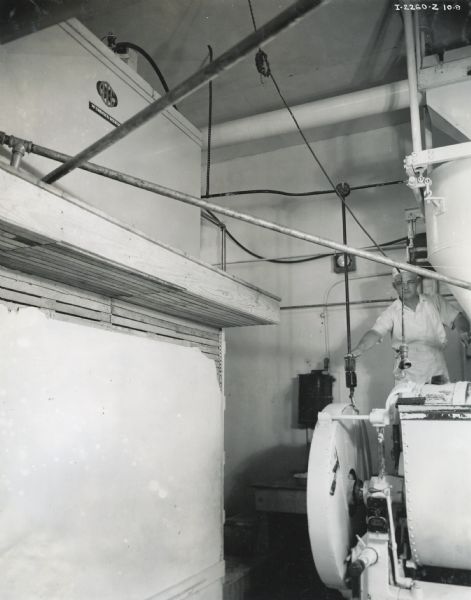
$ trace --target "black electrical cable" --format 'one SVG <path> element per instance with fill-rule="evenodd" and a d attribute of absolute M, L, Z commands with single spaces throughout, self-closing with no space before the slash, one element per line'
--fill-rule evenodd
<path fill-rule="evenodd" d="M 255 258 L 269 262 L 277 264 L 297 264 L 316 260 L 330 256 L 331 256 L 335 253 L 326 253 L 315 255 L 308 257 L 300 259 L 269 259 L 262 256 L 254 252 L 248 248 L 238 240 L 226 229 L 226 234 L 236 245 L 247 253 Z"/>
<path fill-rule="evenodd" d="M 205 211 L 204 210 L 201 214 L 202 218 L 206 219 L 209 222 L 217 226 L 220 226 L 221 222 L 219 222 L 214 219 Z"/>
<path fill-rule="evenodd" d="M 357 224 L 378 250 L 382 252 L 381 248 L 377 244 L 376 242 L 364 227 L 345 201 L 345 198 L 337 188 L 315 153 L 308 141 L 297 120 L 291 108 L 283 95 L 270 67 L 267 56 L 264 52 L 263 63 L 264 63 L 263 70 L 258 71 L 263 75 L 269 77 L 272 81 L 279 96 L 290 115 L 295 125 L 307 148 L 334 191 Z M 251 0 L 248 0 L 253 25 L 255 30 L 257 30 L 252 7 Z M 256 58 L 257 67 L 263 60 Z M 260 48 L 259 53 L 263 52 Z"/>
<path fill-rule="evenodd" d="M 207 158 L 206 181 L 206 193 L 203 197 L 207 198 L 211 196 L 209 194 L 210 188 L 210 178 L 211 156 L 211 145 L 212 123 L 213 101 L 213 94 L 212 81 L 210 81 L 208 87 L 208 123 L 207 146 Z M 212 45 L 208 45 L 209 55 L 209 62 L 211 63 L 213 60 L 213 50 L 211 46 Z"/>
<path fill-rule="evenodd" d="M 212 118 L 213 108 L 213 85 L 211 80 L 208 87 L 209 91 L 208 104 L 208 123 L 207 146 L 207 158 L 206 181 L 206 193 L 205 197 L 209 197 L 210 185 L 211 153 Z M 228 232 L 225 223 L 218 218 L 214 213 L 209 210 L 205 212 L 210 215 L 213 219 L 216 219 L 216 224 L 221 228 L 221 250 L 222 252 L 221 267 L 225 272 L 226 268 L 226 245 Z M 209 55 L 209 63 L 212 63 L 213 59 L 213 50 L 210 44 L 208 45 Z M 237 243 L 237 241 L 231 234 L 231 238 Z"/>
<path fill-rule="evenodd" d="M 220 227 L 223 234 L 223 248 L 226 235 L 240 248 L 251 256 L 258 259 L 277 264 L 291 264 L 307 262 L 323 258 L 332 255 L 332 253 L 325 253 L 301 259 L 268 259 L 252 251 L 236 238 L 227 228 L 226 224 L 215 214 L 210 209 L 202 212 L 202 216 L 215 225 Z M 213 101 L 212 81 L 209 85 L 208 112 L 208 127 L 207 150 L 206 187 L 206 193 L 202 198 L 209 198 L 213 196 L 209 194 L 210 188 L 211 152 L 212 116 Z M 208 44 L 209 54 L 209 61 L 211 62 L 213 58 L 213 52 L 212 47 Z M 256 28 L 253 12 L 251 11 L 254 28 Z"/>
<path fill-rule="evenodd" d="M 335 255 L 335 252 L 323 253 L 299 259 L 269 259 L 251 250 L 236 238 L 229 230 L 226 225 L 216 214 L 209 210 L 205 210 L 202 214 L 203 217 L 213 224 L 219 227 L 224 227 L 226 235 L 241 249 L 251 256 L 260 260 L 277 264 L 298 264 L 313 261 Z M 408 237 L 402 237 L 380 244 L 381 247 L 385 247 L 407 241 Z M 384 251 L 381 252 L 385 255 Z"/>
<path fill-rule="evenodd" d="M 201 197 L 204 198 L 210 198 L 225 197 L 243 195 L 270 194 L 296 197 L 300 197 L 322 195 L 326 195 L 335 193 L 334 190 L 318 190 L 303 192 L 290 192 L 281 190 L 267 189 L 250 189 L 246 190 L 239 190 L 227 192 L 209 194 L 209 192 Z M 376 183 L 357 186 L 351 186 L 351 191 L 373 188 L 406 183 L 406 180 L 395 180 L 393 181 Z"/>
<path fill-rule="evenodd" d="M 154 59 L 143 48 L 138 45 L 131 42 L 117 42 L 113 48 L 114 51 L 118 53 L 129 48 L 134 50 L 141 54 L 149 63 L 158 77 L 165 92 L 169 92 L 169 88 L 167 83 L 160 69 Z"/>
<path fill-rule="evenodd" d="M 267 262 L 271 262 L 277 264 L 298 264 L 313 261 L 335 255 L 335 252 L 323 253 L 299 259 L 269 259 L 251 250 L 241 242 L 228 230 L 226 225 L 216 214 L 209 210 L 204 210 L 202 216 L 215 225 L 220 227 L 224 227 L 226 235 L 240 248 L 248 254 L 253 257 Z M 380 244 L 381 247 L 386 247 L 407 241 L 408 237 L 402 237 Z M 385 253 L 381 250 L 384 255 Z"/>
<path fill-rule="evenodd" d="M 213 102 L 212 89 L 212 85 L 210 82 L 209 87 L 208 130 L 207 155 L 206 186 L 206 194 L 201 197 L 208 198 L 235 195 L 239 195 L 255 193 L 274 193 L 289 196 L 303 196 L 335 193 L 339 195 L 338 189 L 310 192 L 296 193 L 285 192 L 276 190 L 248 190 L 232 192 L 220 194 L 210 194 L 211 143 L 212 121 L 212 106 Z M 210 209 L 202 212 L 203 217 L 212 223 L 223 228 L 227 236 L 240 248 L 251 256 L 258 259 L 277 264 L 298 264 L 312 261 L 335 255 L 335 253 L 324 253 L 300 259 L 269 259 L 252 251 L 235 237 L 227 228 L 224 222 L 215 214 Z M 358 186 L 349 189 L 365 189 L 369 187 L 376 187 L 403 183 L 403 180 Z M 249 5 L 254 28 L 256 31 L 256 24 L 250 0 Z M 213 56 L 212 47 L 208 44 L 209 54 L 209 60 L 212 61 Z M 389 242 L 383 245 L 389 245 L 404 240 L 400 239 Z M 370 236 L 368 236 L 375 245 L 378 250 L 383 251 Z M 271 75 L 268 65 L 268 70 L 265 76 Z M 264 59 L 268 64 L 268 58 L 265 54 Z M 331 184 L 333 184 L 328 177 Z"/>
<path fill-rule="evenodd" d="M 236 238 L 227 228 L 224 222 L 219 219 L 211 210 L 204 211 L 203 216 L 216 225 L 220 227 L 224 227 L 225 234 L 240 248 L 248 254 L 253 257 L 264 261 L 279 264 L 297 264 L 312 261 L 334 255 L 334 253 L 325 253 L 300 259 L 269 259 L 251 250 Z"/>
<path fill-rule="evenodd" d="M 324 253 L 298 259 L 269 259 L 253 251 L 248 248 L 238 240 L 226 229 L 226 234 L 237 246 L 253 257 L 267 262 L 271 262 L 277 264 L 298 264 L 317 260 L 335 255 L 335 252 Z M 385 247 L 407 241 L 407 237 L 403 237 L 380 244 L 381 247 Z M 370 250 L 372 247 L 368 247 Z"/>
<path fill-rule="evenodd" d="M 406 184 L 408 180 L 395 180 L 393 181 L 376 183 L 372 184 L 366 184 L 357 186 L 353 186 L 349 189 L 354 190 L 360 190 L 372 188 L 381 187 L 392 185 L 401 184 Z"/>
<path fill-rule="evenodd" d="M 346 202 L 344 196 L 340 193 L 315 153 L 310 145 L 295 116 L 285 99 L 272 73 L 271 73 L 270 77 L 281 99 L 292 118 L 306 146 L 326 178 L 332 186 L 333 190 L 339 198 L 354 220 L 360 228 L 380 252 L 383 252 L 374 239 L 361 223 Z"/>
<path fill-rule="evenodd" d="M 353 212 L 347 204 L 345 198 L 350 192 L 350 187 L 346 184 L 340 184 L 336 186 L 309 143 L 292 110 L 285 98 L 274 76 L 269 63 L 268 56 L 260 48 L 255 58 L 257 70 L 261 75 L 270 78 L 279 96 L 290 115 L 300 135 L 313 158 L 342 203 L 343 242 L 346 246 L 347 236 L 346 209 L 363 232 L 371 241 L 380 253 L 386 256 L 385 252 L 380 247 Z M 345 280 L 346 312 L 347 342 L 347 347 L 348 355 L 351 354 L 350 304 L 349 295 L 349 278 L 347 264 L 348 254 L 344 253 L 346 267 L 344 272 Z M 350 390 L 350 400 L 352 405 L 354 405 L 354 389 L 356 385 L 356 376 L 353 370 L 354 377 L 349 384 L 349 379 L 346 365 L 347 381 L 347 385 Z M 251 0 L 248 0 L 254 28 L 256 31 L 256 25 L 253 13 Z"/>
<path fill-rule="evenodd" d="M 252 5 L 250 1 L 250 0 L 249 1 L 249 7 L 252 21 L 253 27 L 256 32 L 257 28 L 257 27 L 255 19 Z"/>

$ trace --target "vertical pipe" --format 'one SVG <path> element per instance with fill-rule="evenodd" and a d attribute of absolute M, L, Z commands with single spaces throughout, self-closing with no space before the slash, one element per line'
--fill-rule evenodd
<path fill-rule="evenodd" d="M 226 251 L 227 233 L 227 229 L 225 225 L 221 225 L 221 269 L 225 271 L 226 271 Z"/>
<path fill-rule="evenodd" d="M 20 139 L 14 138 L 12 146 L 12 152 L 10 162 L 10 166 L 16 169 L 19 169 L 22 160 L 26 152 L 26 146 L 24 141 Z"/>
<path fill-rule="evenodd" d="M 413 152 L 418 152 L 422 150 L 421 132 L 419 106 L 419 102 L 417 86 L 417 63 L 415 54 L 414 37 L 412 14 L 410 11 L 402 11 L 402 15 L 404 20 L 405 36 L 407 56 L 407 67 L 409 87 L 410 112 L 412 136 Z"/>
<path fill-rule="evenodd" d="M 16 150 L 14 150 L 11 155 L 10 166 L 11 166 L 17 170 L 20 166 L 23 155 L 22 153 Z"/>
<path fill-rule="evenodd" d="M 419 12 L 417 11 L 413 13 L 414 34 L 415 40 L 416 67 L 417 77 L 419 76 L 419 70 L 421 69 L 422 63 L 421 37 L 420 35 Z"/>
<path fill-rule="evenodd" d="M 347 353 L 350 354 L 351 352 L 351 334 L 350 311 L 349 283 L 348 264 L 348 259 L 349 257 L 347 253 L 344 253 L 344 258 L 345 268 L 344 272 L 345 290 L 346 321 L 347 335 Z M 342 195 L 342 220 L 343 240 L 343 244 L 347 246 L 347 234 L 346 215 L 345 200 Z"/>

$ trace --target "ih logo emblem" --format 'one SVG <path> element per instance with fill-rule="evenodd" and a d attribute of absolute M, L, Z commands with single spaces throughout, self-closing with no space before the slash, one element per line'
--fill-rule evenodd
<path fill-rule="evenodd" d="M 109 83 L 105 81 L 98 81 L 96 87 L 99 95 L 107 107 L 117 107 L 118 103 L 117 95 L 116 94 Z"/>

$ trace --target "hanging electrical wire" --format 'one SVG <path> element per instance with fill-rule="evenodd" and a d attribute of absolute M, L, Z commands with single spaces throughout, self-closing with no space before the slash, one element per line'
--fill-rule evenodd
<path fill-rule="evenodd" d="M 334 252 L 311 255 L 306 257 L 299 258 L 271 259 L 264 257 L 252 251 L 238 240 L 226 229 L 226 233 L 231 240 L 240 248 L 250 255 L 257 259 L 267 262 L 270 262 L 278 264 L 297 264 L 316 260 L 328 257 L 335 256 Z M 380 248 L 385 248 L 406 242 L 407 238 L 405 237 L 400 238 L 379 244 Z M 375 249 L 375 246 L 368 246 L 363 248 L 368 250 Z"/>
<path fill-rule="evenodd" d="M 206 193 L 204 197 L 210 197 L 210 178 L 211 156 L 211 145 L 212 123 L 213 97 L 213 84 L 211 80 L 208 85 L 208 122 L 207 145 L 207 158 L 206 181 Z M 208 45 L 209 57 L 210 64 L 213 60 L 213 50 L 211 46 L 212 45 Z"/>
<path fill-rule="evenodd" d="M 266 53 L 259 48 L 255 60 L 256 66 L 258 71 L 262 77 L 270 78 L 283 104 L 290 115 L 303 141 L 318 167 L 321 171 L 342 203 L 342 221 L 343 245 L 347 245 L 347 234 L 346 213 L 347 209 L 351 216 L 363 232 L 370 240 L 380 253 L 386 256 L 385 252 L 377 243 L 353 212 L 346 202 L 346 198 L 350 193 L 350 188 L 347 183 L 335 185 L 326 170 L 309 143 L 292 110 L 284 96 L 273 73 Z M 351 353 L 351 341 L 349 287 L 348 267 L 344 271 L 346 307 L 347 351 L 345 358 L 346 387 L 351 391 L 349 395 L 351 404 L 355 408 L 354 395 L 354 391 L 357 385 L 355 367 L 355 360 Z M 257 29 L 251 0 L 248 0 L 249 7 L 253 25 L 255 32 Z M 348 255 L 344 253 L 345 264 L 347 264 Z"/>
<path fill-rule="evenodd" d="M 202 217 L 220 228 L 224 228 L 224 232 L 226 236 L 241 249 L 254 258 L 267 262 L 278 264 L 299 264 L 317 260 L 335 255 L 335 253 L 324 253 L 312 255 L 307 257 L 290 259 L 270 259 L 259 254 L 250 249 L 237 239 L 230 231 L 227 226 L 216 214 L 209 210 L 202 211 Z M 373 247 L 379 249 L 385 255 L 381 247 L 385 247 L 406 241 L 407 237 L 404 237 L 380 244 L 379 247 L 376 243 Z M 208 155 L 206 178 L 206 184 L 207 196 L 210 197 L 208 193 L 209 189 L 210 175 L 210 160 Z M 209 142 L 208 149 L 210 145 L 210 133 L 212 118 L 212 108 L 210 108 L 209 113 L 208 138 Z M 210 95 L 210 105 L 212 101 L 212 95 Z M 329 191 L 326 193 L 333 193 Z"/>
<path fill-rule="evenodd" d="M 226 236 L 242 250 L 251 256 L 260 260 L 277 264 L 295 264 L 312 261 L 327 257 L 332 255 L 332 253 L 324 253 L 300 259 L 269 259 L 251 250 L 236 238 L 228 229 L 225 223 L 216 214 L 209 210 L 202 211 L 202 217 L 220 228 L 222 233 L 222 239 L 223 253 L 225 257 L 225 242 Z M 208 122 L 207 153 L 206 176 L 206 194 L 201 197 L 208 198 L 213 197 L 210 193 L 211 152 L 212 117 L 213 113 L 213 103 L 212 82 L 209 83 L 208 106 Z M 209 61 L 211 62 L 213 58 L 213 52 L 212 47 L 208 44 L 209 54 Z M 225 269 L 226 264 L 220 265 Z"/>
<path fill-rule="evenodd" d="M 297 264 L 316 260 L 332 256 L 336 253 L 322 253 L 296 259 L 269 259 L 251 250 L 233 235 L 222 220 L 216 215 L 210 211 L 203 211 L 202 217 L 213 224 L 220 227 L 226 227 L 225 231 L 227 236 L 241 249 L 254 258 L 267 262 L 271 262 L 277 264 Z M 285 192 L 274 190 L 250 190 L 217 194 L 209 194 L 210 161 L 208 157 L 206 177 L 206 186 L 207 194 L 201 197 L 207 198 L 258 193 L 276 193 L 289 196 L 304 196 L 320 194 L 331 194 L 334 192 L 330 190 L 296 193 Z M 388 182 L 352 187 L 351 190 L 390 185 L 399 183 L 403 183 L 403 181 Z M 408 239 L 404 237 L 392 241 L 379 244 L 380 248 L 404 242 Z M 367 246 L 368 250 L 376 247 Z M 208 137 L 209 135 L 210 127 L 208 127 Z"/>
<path fill-rule="evenodd" d="M 112 49 L 118 54 L 124 52 L 128 49 L 131 49 L 137 52 L 143 56 L 151 66 L 158 78 L 165 92 L 169 92 L 169 87 L 163 74 L 157 64 L 155 60 L 151 57 L 149 53 L 137 44 L 130 42 L 116 42 Z"/>
<path fill-rule="evenodd" d="M 217 226 L 220 226 L 221 221 L 218 221 L 211 217 L 207 211 L 202 211 L 201 216 L 204 219 L 213 224 Z"/>
<path fill-rule="evenodd" d="M 208 198 L 259 193 L 271 193 L 289 196 L 305 196 L 335 193 L 341 200 L 351 215 L 373 244 L 376 249 L 385 255 L 384 251 L 369 234 L 355 216 L 317 158 L 304 135 L 291 110 L 278 87 L 271 71 L 266 53 L 259 49 L 256 60 L 257 69 L 264 77 L 271 77 L 285 106 L 289 111 L 305 143 L 329 182 L 332 186 L 333 190 L 322 190 L 310 192 L 292 193 L 279 190 L 243 190 L 218 194 L 210 194 L 211 143 L 213 98 L 211 86 L 209 90 L 208 129 L 206 180 L 206 193 L 202 198 Z M 254 258 L 276 264 L 298 264 L 313 261 L 332 256 L 335 253 L 323 253 L 297 259 L 269 259 L 253 251 L 246 246 L 231 233 L 224 222 L 215 214 L 211 210 L 203 211 L 202 216 L 212 223 L 224 229 L 225 235 L 242 250 Z M 348 189 L 357 190 L 403 183 L 403 180 L 356 186 Z M 251 2 L 248 0 L 254 31 L 257 27 Z M 212 48 L 208 44 L 210 61 L 212 59 Z"/>
<path fill-rule="evenodd" d="M 299 258 L 294 258 L 278 259 L 265 257 L 253 251 L 246 246 L 232 234 L 226 226 L 225 233 L 238 247 L 251 256 L 259 260 L 276 264 L 298 264 L 313 261 L 333 256 L 337 253 L 332 252 L 317 254 Z M 218 227 L 225 226 L 224 222 L 219 219 L 215 214 L 210 211 L 206 211 L 202 213 L 202 217 Z M 379 244 L 380 248 L 387 248 L 395 245 L 404 243 L 407 241 L 407 237 L 402 237 Z M 375 246 L 368 246 L 363 249 L 375 249 Z"/>
<path fill-rule="evenodd" d="M 327 257 L 332 255 L 335 253 L 323 253 L 300 259 L 269 259 L 262 256 L 254 252 L 248 248 L 238 240 L 226 229 L 226 234 L 237 246 L 243 250 L 248 254 L 258 259 L 268 262 L 278 264 L 297 264 L 306 262 L 313 261 Z"/>
<path fill-rule="evenodd" d="M 289 113 L 299 133 L 311 155 L 331 186 L 333 190 L 339 198 L 356 223 L 379 251 L 382 252 L 381 249 L 347 204 L 344 197 L 332 180 L 309 143 L 294 114 L 291 108 L 285 98 L 274 76 L 266 54 L 263 50 L 259 49 L 259 58 L 256 58 L 256 66 L 263 65 L 259 72 L 262 76 L 269 77 L 273 83 L 276 90 L 283 104 Z M 257 29 L 252 4 L 250 0 L 248 0 L 249 7 L 253 25 L 255 32 Z"/>
<path fill-rule="evenodd" d="M 247 190 L 237 190 L 233 191 L 209 194 L 208 192 L 201 197 L 209 199 L 212 198 L 236 196 L 244 195 L 267 194 L 280 195 L 292 197 L 301 197 L 322 195 L 326 195 L 335 193 L 332 189 L 322 190 L 317 190 L 302 192 L 291 192 L 273 189 L 249 189 Z M 407 183 L 405 180 L 393 180 L 395 181 L 384 182 L 354 186 L 350 187 L 351 191 L 388 186 Z"/>
<path fill-rule="evenodd" d="M 253 27 L 256 32 L 257 28 L 257 27 L 254 14 L 252 5 L 250 1 L 249 2 L 249 8 L 252 21 Z"/>
<path fill-rule="evenodd" d="M 117 36 L 111 32 L 101 38 L 101 42 L 105 40 L 109 48 L 114 52 L 118 54 L 126 53 L 129 48 L 139 53 L 150 65 L 157 76 L 165 92 L 169 93 L 169 87 L 163 74 L 156 62 L 146 50 L 137 44 L 130 42 L 117 42 Z M 174 109 L 178 110 L 177 106 L 173 105 Z"/>

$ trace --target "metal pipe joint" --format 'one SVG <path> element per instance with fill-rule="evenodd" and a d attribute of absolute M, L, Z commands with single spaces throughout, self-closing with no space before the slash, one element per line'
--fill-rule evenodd
<path fill-rule="evenodd" d="M 12 153 L 10 163 L 10 165 L 16 169 L 19 168 L 22 159 L 25 154 L 31 152 L 33 144 L 31 141 L 27 141 L 5 133 L 5 132 L 0 131 L 0 145 L 4 145 L 12 149 Z"/>

